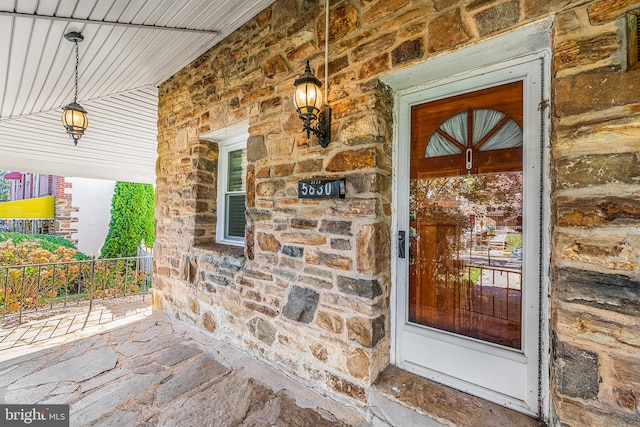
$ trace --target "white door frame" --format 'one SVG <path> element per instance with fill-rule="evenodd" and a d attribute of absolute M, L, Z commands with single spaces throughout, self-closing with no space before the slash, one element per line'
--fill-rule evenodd
<path fill-rule="evenodd" d="M 550 31 L 553 20 L 547 19 L 523 27 L 517 30 L 447 54 L 443 54 L 416 65 L 386 76 L 380 79 L 394 90 L 394 112 L 392 202 L 392 257 L 391 270 L 394 289 L 391 293 L 391 362 L 406 369 L 412 368 L 402 365 L 401 342 L 397 341 L 404 326 L 405 310 L 399 305 L 405 303 L 403 284 L 408 283 L 404 266 L 399 263 L 397 240 L 398 232 L 408 216 L 406 205 L 408 197 L 400 186 L 408 169 L 408 165 L 399 163 L 409 157 L 405 151 L 409 145 L 406 130 L 410 122 L 409 105 L 434 99 L 456 95 L 451 89 L 457 82 L 467 81 L 461 85 L 460 94 L 468 91 L 469 81 L 475 81 L 471 86 L 481 86 L 484 76 L 489 72 L 499 72 L 508 68 L 538 61 L 542 85 L 538 88 L 542 99 L 548 101 L 550 96 Z M 539 311 L 540 325 L 539 354 L 527 354 L 539 370 L 535 375 L 539 380 L 538 391 L 521 403 L 475 390 L 468 390 L 482 397 L 523 412 L 547 419 L 549 411 L 549 359 L 550 337 L 549 330 L 550 308 L 549 290 L 550 286 L 549 270 L 550 264 L 550 197 L 546 196 L 541 199 L 540 226 L 541 241 L 540 246 L 541 262 L 539 274 L 539 307 L 532 308 Z M 543 122 L 542 127 L 537 129 L 542 148 L 540 155 L 542 195 L 550 195 L 550 146 L 549 142 L 550 126 L 548 103 L 541 105 Z M 536 112 L 526 105 L 524 115 L 535 116 Z M 539 127 L 541 113 L 537 112 L 537 122 Z M 524 87 L 525 102 L 529 88 Z M 532 342 L 526 345 L 530 350 Z"/>

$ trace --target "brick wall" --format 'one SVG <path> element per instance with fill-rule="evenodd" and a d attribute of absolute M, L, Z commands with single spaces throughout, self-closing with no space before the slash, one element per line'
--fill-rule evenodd
<path fill-rule="evenodd" d="M 72 201 L 72 196 L 67 190 L 71 188 L 71 183 L 65 181 L 65 177 L 59 177 L 54 180 L 55 188 L 55 222 L 54 220 L 55 229 L 54 234 L 70 241 L 74 244 L 78 244 L 77 239 L 73 239 L 72 237 L 78 230 L 73 226 L 78 220 L 78 218 L 72 216 L 72 212 L 77 212 L 78 208 L 73 206 Z"/>
<path fill-rule="evenodd" d="M 331 6 L 329 103 L 333 109 L 332 141 L 326 150 L 305 136 L 293 105 L 293 82 L 309 59 L 316 75 L 323 77 L 324 7 L 316 1 L 280 0 L 160 86 L 154 306 L 193 323 L 312 384 L 365 403 L 367 388 L 390 359 L 390 254 L 392 127 L 392 96 L 377 77 L 541 18 L 553 16 L 552 142 L 552 296 L 551 422 L 558 425 L 631 424 L 639 422 L 640 375 L 638 350 L 640 213 L 638 128 L 640 121 L 639 70 L 626 70 L 624 13 L 639 4 L 628 1 L 471 1 L 417 0 L 339 1 Z M 217 147 L 199 136 L 244 121 L 249 123 L 247 186 L 247 244 L 245 250 L 214 245 Z M 347 199 L 327 201 L 297 199 L 297 180 L 319 177 L 347 177 Z"/>

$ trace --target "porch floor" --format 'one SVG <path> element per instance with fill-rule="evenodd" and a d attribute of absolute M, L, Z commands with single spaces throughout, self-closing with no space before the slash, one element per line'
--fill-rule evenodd
<path fill-rule="evenodd" d="M 194 426 L 369 426 L 361 414 L 297 383 L 276 370 L 160 312 L 152 312 L 147 302 L 117 307 L 96 307 L 89 317 L 77 313 L 29 322 L 18 327 L 0 330 L 0 403 L 29 404 L 70 404 L 70 426 Z"/>

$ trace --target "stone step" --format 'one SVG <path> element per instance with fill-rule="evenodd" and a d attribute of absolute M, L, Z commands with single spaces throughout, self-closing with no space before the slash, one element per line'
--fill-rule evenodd
<path fill-rule="evenodd" d="M 422 414 L 416 411 L 416 409 L 397 402 L 389 397 L 382 394 L 374 389 L 369 393 L 369 409 L 372 416 L 371 423 L 372 427 L 387 427 L 391 426 L 414 427 L 440 427 L 446 425 L 427 415 Z"/>
<path fill-rule="evenodd" d="M 451 426 L 470 427 L 489 426 L 534 427 L 545 426 L 539 421 L 526 415 L 432 381 L 391 365 L 381 373 L 369 393 L 369 408 L 372 415 L 372 426 L 377 427 L 397 426 L 406 427 L 432 427 Z"/>

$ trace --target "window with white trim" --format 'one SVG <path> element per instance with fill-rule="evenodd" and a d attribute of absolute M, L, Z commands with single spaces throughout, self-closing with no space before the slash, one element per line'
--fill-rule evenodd
<path fill-rule="evenodd" d="M 246 145 L 247 135 L 242 135 L 218 142 L 219 146 L 218 169 L 216 242 L 243 246 L 245 242 L 245 227 L 246 223 L 245 210 L 246 172 L 247 166 Z"/>

